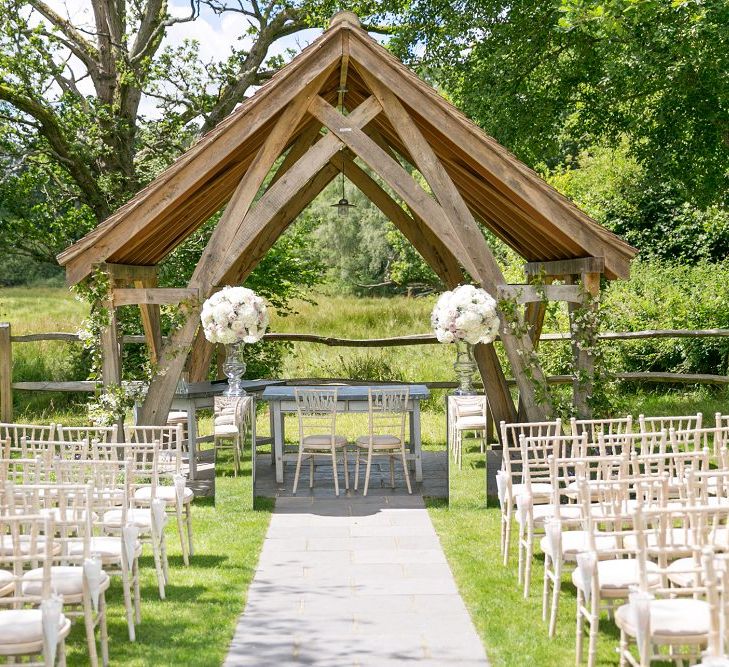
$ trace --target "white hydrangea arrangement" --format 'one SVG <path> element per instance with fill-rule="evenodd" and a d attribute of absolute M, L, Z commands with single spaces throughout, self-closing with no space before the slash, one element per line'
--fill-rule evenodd
<path fill-rule="evenodd" d="M 500 323 L 495 299 L 484 290 L 471 285 L 462 285 L 451 291 L 444 292 L 439 298 L 432 312 L 431 324 L 439 343 L 453 343 L 464 342 L 474 345 L 478 343 L 491 343 L 497 338 Z"/>
<path fill-rule="evenodd" d="M 211 343 L 218 343 L 226 345 L 238 342 L 255 343 L 261 339 L 269 325 L 269 318 L 265 301 L 252 290 L 242 287 L 232 287 L 228 286 L 217 292 L 204 302 L 201 314 L 201 320 L 205 336 Z"/>

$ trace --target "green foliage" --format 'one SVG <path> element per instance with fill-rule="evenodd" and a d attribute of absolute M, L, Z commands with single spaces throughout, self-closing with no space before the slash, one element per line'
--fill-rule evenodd
<path fill-rule="evenodd" d="M 406 380 L 402 370 L 396 366 L 380 352 L 365 352 L 346 358 L 340 354 L 335 363 L 330 363 L 323 368 L 323 372 L 327 377 L 340 378 L 348 378 L 354 380 L 383 382 L 392 381 L 397 382 Z"/>
<path fill-rule="evenodd" d="M 627 135 L 631 153 L 639 162 L 652 183 L 673 182 L 682 200 L 691 201 L 702 207 L 727 202 L 729 153 L 726 149 L 729 121 L 726 111 L 729 86 L 726 72 L 729 67 L 729 6 L 724 0 L 663 2 L 648 0 L 565 0 L 539 1 L 467 0 L 459 2 L 414 2 L 392 47 L 441 82 L 459 106 L 501 142 L 530 164 L 559 165 L 566 156 L 604 140 L 617 145 Z"/>
<path fill-rule="evenodd" d="M 321 196 L 310 205 L 302 217 L 309 229 L 313 230 L 313 244 L 320 261 L 328 267 L 330 280 L 350 292 L 361 294 L 391 294 L 415 289 L 428 292 L 441 286 L 439 280 L 413 247 L 397 229 L 359 190 L 348 184 L 345 190 L 346 198 L 356 206 L 347 217 L 340 217 L 333 206 L 342 196 L 341 183 L 338 178 Z"/>
<path fill-rule="evenodd" d="M 701 260 L 721 261 L 726 258 L 729 247 L 729 210 L 716 204 L 702 208 L 681 199 L 674 186 L 667 182 L 652 182 L 647 176 L 645 170 L 630 153 L 625 141 L 615 148 L 598 146 L 581 153 L 575 161 L 571 160 L 548 175 L 548 180 L 559 190 L 572 199 L 588 213 L 640 250 L 643 258 L 653 257 L 686 263 L 693 263 Z"/>
<path fill-rule="evenodd" d="M 701 263 L 692 267 L 676 264 L 635 262 L 633 266 L 630 282 L 613 282 L 604 295 L 605 327 L 614 330 L 624 331 L 667 328 L 674 329 L 694 329 L 729 328 L 729 262 L 719 263 Z M 714 338 L 648 339 L 621 343 L 615 354 L 617 367 L 626 371 L 665 371 L 724 374 L 729 374 L 729 339 Z"/>

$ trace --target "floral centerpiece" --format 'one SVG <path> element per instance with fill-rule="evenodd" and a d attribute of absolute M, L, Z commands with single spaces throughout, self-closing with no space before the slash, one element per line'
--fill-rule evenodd
<path fill-rule="evenodd" d="M 226 346 L 226 361 L 223 367 L 229 383 L 225 394 L 229 396 L 240 396 L 245 394 L 241 384 L 246 365 L 242 359 L 244 343 L 256 343 L 262 338 L 269 324 L 269 318 L 265 300 L 248 288 L 228 286 L 217 292 L 204 302 L 201 314 L 201 321 L 206 339 L 213 343 L 219 343 Z"/>
<path fill-rule="evenodd" d="M 457 359 L 454 367 L 461 383 L 455 393 L 461 395 L 473 395 L 472 379 L 476 366 L 473 354 L 473 346 L 478 343 L 492 343 L 498 335 L 500 322 L 495 299 L 484 290 L 471 285 L 462 285 L 451 291 L 444 292 L 439 298 L 432 312 L 431 324 L 439 343 L 458 343 Z"/>

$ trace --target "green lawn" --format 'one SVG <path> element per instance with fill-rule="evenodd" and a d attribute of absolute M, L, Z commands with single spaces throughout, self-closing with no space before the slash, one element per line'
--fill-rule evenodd
<path fill-rule="evenodd" d="M 188 568 L 183 565 L 174 521 L 168 523 L 167 534 L 170 569 L 170 580 L 164 601 L 159 600 L 151 552 L 147 547 L 140 562 L 142 593 L 142 622 L 137 628 L 137 642 L 129 642 L 120 582 L 115 577 L 107 594 L 109 614 L 110 660 L 112 664 L 133 666 L 176 665 L 211 667 L 222 664 L 238 618 L 245 604 L 246 592 L 253 575 L 269 520 L 272 502 L 258 500 L 255 509 L 251 509 L 252 489 L 249 466 L 242 477 L 218 476 L 216 483 L 216 503 L 209 499 L 196 499 L 193 509 L 195 553 Z M 88 665 L 83 624 L 76 623 L 67 644 L 69 665 Z"/>

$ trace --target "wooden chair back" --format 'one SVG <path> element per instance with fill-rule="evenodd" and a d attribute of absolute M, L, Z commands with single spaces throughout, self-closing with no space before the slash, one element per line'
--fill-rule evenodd
<path fill-rule="evenodd" d="M 368 435 L 371 441 L 375 437 L 388 435 L 397 437 L 403 445 L 405 441 L 406 420 L 408 415 L 409 387 L 376 388 L 370 387 L 368 391 Z"/>
<path fill-rule="evenodd" d="M 303 444 L 306 438 L 312 436 L 331 436 L 333 446 L 336 429 L 338 390 L 334 388 L 318 388 L 314 389 L 294 388 L 294 394 L 297 410 L 299 441 Z"/>
<path fill-rule="evenodd" d="M 694 415 L 672 416 L 661 416 L 647 417 L 643 414 L 639 415 L 639 425 L 640 431 L 645 433 L 663 431 L 667 432 L 672 428 L 678 431 L 683 431 L 702 428 L 702 422 L 703 416 L 700 412 Z"/>
<path fill-rule="evenodd" d="M 111 426 L 63 426 L 59 424 L 56 429 L 58 440 L 63 441 L 72 441 L 87 440 L 90 442 L 94 440 L 106 443 L 114 443 L 118 441 L 118 426 L 115 424 Z"/>
<path fill-rule="evenodd" d="M 5 441 L 9 438 L 11 447 L 20 448 L 21 444 L 21 438 L 27 438 L 33 440 L 43 440 L 50 441 L 55 438 L 56 424 L 45 425 L 10 423 L 0 423 L 0 440 Z"/>

